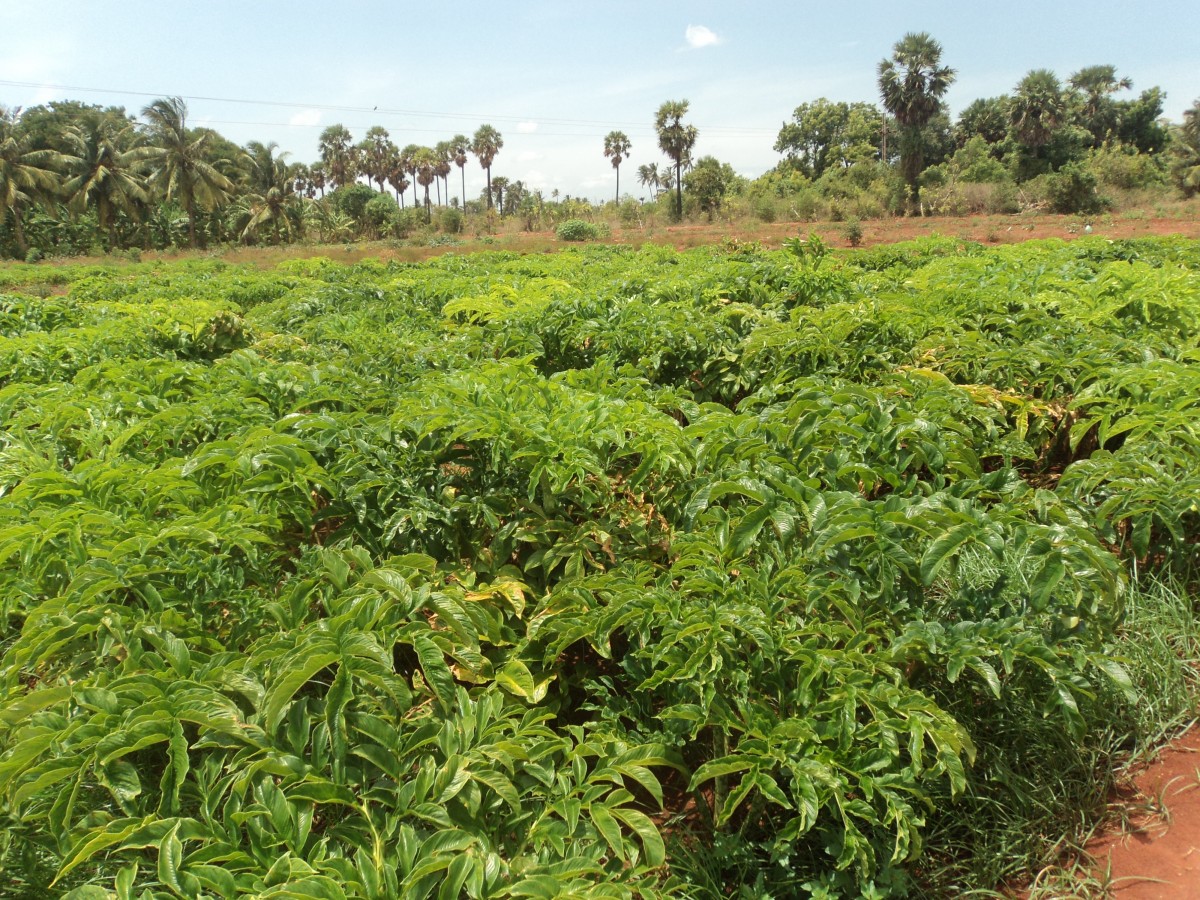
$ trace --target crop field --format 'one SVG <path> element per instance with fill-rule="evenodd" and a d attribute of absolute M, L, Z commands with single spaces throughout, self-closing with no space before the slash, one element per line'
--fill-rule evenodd
<path fill-rule="evenodd" d="M 0 896 L 24 898 L 307 898 L 958 897 L 1030 875 L 1102 814 L 1114 766 L 1195 709 L 1190 636 L 1200 517 L 1200 243 L 1180 238 L 1086 239 L 991 247 L 939 238 L 835 256 L 816 238 L 769 251 L 749 242 L 689 250 L 595 246 L 539 256 L 497 252 L 405 263 L 291 260 L 265 271 L 214 261 L 0 269 Z"/>

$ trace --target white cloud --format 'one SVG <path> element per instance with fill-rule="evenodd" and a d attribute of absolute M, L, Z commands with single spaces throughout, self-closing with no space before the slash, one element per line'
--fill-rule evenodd
<path fill-rule="evenodd" d="M 518 133 L 527 134 L 536 132 L 538 126 L 538 122 L 528 121 L 525 121 L 518 123 L 517 128 Z"/>
<path fill-rule="evenodd" d="M 707 27 L 702 25 L 688 25 L 685 31 L 685 38 L 689 46 L 694 49 L 698 49 L 710 46 L 714 46 L 721 43 L 721 39 L 717 34 Z"/>
<path fill-rule="evenodd" d="M 542 154 L 535 151 L 529 151 L 527 150 L 520 153 L 516 159 L 520 162 L 528 162 L 538 160 L 543 158 Z"/>
<path fill-rule="evenodd" d="M 547 175 L 542 170 L 536 169 L 530 169 L 525 174 L 523 180 L 527 187 L 533 190 L 547 190 L 553 187 Z"/>
<path fill-rule="evenodd" d="M 322 114 L 319 110 L 307 109 L 294 114 L 289 118 L 289 125 L 296 126 L 314 126 L 320 123 Z"/>

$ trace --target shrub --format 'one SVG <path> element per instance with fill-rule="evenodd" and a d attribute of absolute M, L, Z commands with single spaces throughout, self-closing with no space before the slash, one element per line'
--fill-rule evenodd
<path fill-rule="evenodd" d="M 752 207 L 754 216 L 760 221 L 770 224 L 775 222 L 778 216 L 778 211 L 775 202 L 767 197 L 759 197 L 754 200 Z"/>
<path fill-rule="evenodd" d="M 556 230 L 556 235 L 559 240 L 565 241 L 580 242 L 598 239 L 601 235 L 600 229 L 596 224 L 577 219 L 568 219 L 560 224 Z"/>
<path fill-rule="evenodd" d="M 375 236 L 380 236 L 392 232 L 400 214 L 400 209 L 395 200 L 389 194 L 377 193 L 364 204 L 361 218 Z"/>
<path fill-rule="evenodd" d="M 630 197 L 626 197 L 621 203 L 619 207 L 619 218 L 623 226 L 628 227 L 634 227 L 641 224 L 642 210 L 642 205 L 637 201 Z"/>
<path fill-rule="evenodd" d="M 861 246 L 863 238 L 863 230 L 858 218 L 849 218 L 841 231 L 843 235 L 851 246 L 855 248 Z"/>
<path fill-rule="evenodd" d="M 328 195 L 328 201 L 333 208 L 359 222 L 363 220 L 367 205 L 380 194 L 368 186 L 360 184 L 351 184 L 337 189 Z"/>
<path fill-rule="evenodd" d="M 394 219 L 391 227 L 393 235 L 398 238 L 407 238 L 415 231 L 426 226 L 424 210 L 418 207 L 409 207 L 401 210 Z"/>
<path fill-rule="evenodd" d="M 1138 154 L 1130 148 L 1114 148 L 1106 146 L 1091 152 L 1087 163 L 1088 169 L 1102 185 L 1127 190 L 1165 185 L 1167 176 L 1163 155 Z"/>
<path fill-rule="evenodd" d="M 922 200 L 933 213 L 944 215 L 965 215 L 991 213 L 1012 213 L 1018 211 L 1015 187 L 1012 182 L 992 183 L 977 183 L 959 180 L 954 180 L 939 188 L 930 190 L 922 194 Z"/>
<path fill-rule="evenodd" d="M 1098 193 L 1096 176 L 1088 169 L 1077 163 L 1071 163 L 1055 173 L 1045 176 L 1045 193 L 1052 210 L 1058 213 L 1098 213 L 1107 206 L 1107 201 Z"/>
<path fill-rule="evenodd" d="M 446 207 L 439 211 L 436 222 L 439 229 L 446 234 L 458 234 L 462 232 L 464 223 L 464 214 L 460 209 L 453 207 Z"/>

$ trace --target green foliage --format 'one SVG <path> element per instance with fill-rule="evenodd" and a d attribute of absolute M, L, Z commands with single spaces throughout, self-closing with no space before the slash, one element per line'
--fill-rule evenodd
<path fill-rule="evenodd" d="M 464 216 L 461 210 L 451 207 L 444 207 L 439 213 L 436 220 L 437 226 L 440 230 L 446 234 L 460 234 L 463 230 L 464 220 Z"/>
<path fill-rule="evenodd" d="M 340 187 L 329 195 L 328 202 L 333 209 L 344 214 L 357 221 L 362 221 L 367 214 L 368 205 L 382 196 L 367 185 L 359 184 L 349 184 L 344 187 Z"/>
<path fill-rule="evenodd" d="M 1105 199 L 1098 193 L 1096 176 L 1084 166 L 1073 162 L 1052 174 L 1045 176 L 1045 193 L 1053 211 L 1060 213 L 1078 213 L 1093 214 L 1099 212 L 1107 205 Z"/>
<path fill-rule="evenodd" d="M 882 138 L 883 118 L 873 104 L 836 102 L 821 98 L 814 102 L 801 104 L 794 110 L 793 121 L 783 125 L 774 146 L 776 152 L 782 153 L 806 175 L 813 178 L 820 177 L 830 166 L 848 167 L 856 163 L 877 158 Z"/>
<path fill-rule="evenodd" d="M 863 230 L 861 224 L 857 218 L 852 218 L 847 221 L 842 230 L 843 234 L 850 246 L 856 248 L 861 245 L 863 238 Z"/>
<path fill-rule="evenodd" d="M 770 252 L 753 243 L 690 251 L 598 245 L 547 255 L 448 255 L 420 265 L 295 260 L 266 273 L 212 262 L 83 269 L 15 265 L 0 274 L 0 357 L 0 867 L 14 896 L 453 898 L 723 896 L 960 896 L 1040 863 L 1047 837 L 1098 809 L 1115 752 L 1147 741 L 1188 710 L 1197 637 L 1177 577 L 1195 573 L 1198 366 L 1197 243 L 1177 240 L 1047 242 L 992 249 L 944 238 L 838 256 L 815 235 Z"/>
<path fill-rule="evenodd" d="M 699 209 L 707 214 L 710 219 L 720 210 L 727 194 L 732 193 L 740 181 L 730 164 L 719 162 L 715 157 L 705 156 L 696 162 L 693 168 L 684 177 L 684 185 L 689 199 L 694 200 Z"/>
<path fill-rule="evenodd" d="M 600 226 L 594 223 L 578 219 L 568 219 L 559 224 L 556 229 L 556 237 L 563 241 L 580 242 L 599 239 L 602 235 Z"/>

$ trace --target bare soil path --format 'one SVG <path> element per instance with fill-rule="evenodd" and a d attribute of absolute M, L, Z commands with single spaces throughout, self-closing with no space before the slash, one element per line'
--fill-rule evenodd
<path fill-rule="evenodd" d="M 1097 880 L 1108 885 L 1110 896 L 1118 900 L 1195 900 L 1200 897 L 1200 726 L 1194 726 L 1187 734 L 1164 749 L 1157 759 L 1136 775 L 1122 805 L 1128 812 L 1120 828 L 1099 837 L 1088 847 L 1088 853 L 1095 859 Z"/>

